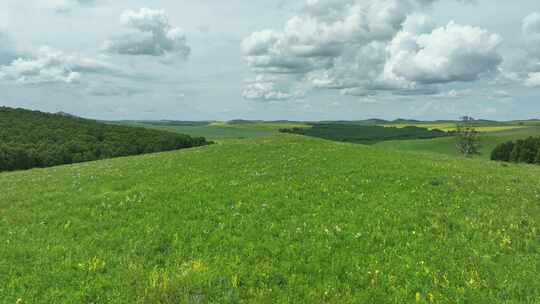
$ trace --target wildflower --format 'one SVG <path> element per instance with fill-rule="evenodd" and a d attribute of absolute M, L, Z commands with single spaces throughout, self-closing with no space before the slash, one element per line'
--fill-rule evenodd
<path fill-rule="evenodd" d="M 201 271 L 205 268 L 204 263 L 200 260 L 196 260 L 192 262 L 192 270 L 196 272 L 200 272 Z"/>
<path fill-rule="evenodd" d="M 106 262 L 102 260 L 97 257 L 92 257 L 88 263 L 88 270 L 94 272 L 96 272 L 104 270 L 106 265 Z"/>

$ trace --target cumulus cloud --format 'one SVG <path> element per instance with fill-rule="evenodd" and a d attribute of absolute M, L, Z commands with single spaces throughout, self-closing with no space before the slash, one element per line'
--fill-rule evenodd
<path fill-rule="evenodd" d="M 279 83 L 280 79 L 276 77 L 260 75 L 252 79 L 245 79 L 246 85 L 242 93 L 243 98 L 250 100 L 268 101 L 272 101 L 296 99 L 304 97 L 305 93 L 301 88 L 292 88 L 285 83 Z"/>
<path fill-rule="evenodd" d="M 460 81 L 464 82 L 476 80 L 485 73 L 495 72 L 502 61 L 502 57 L 498 52 L 498 47 L 502 40 L 498 35 L 490 34 L 481 28 L 459 25 L 451 21 L 447 26 L 438 28 L 428 33 L 418 33 L 417 28 L 413 29 L 417 32 L 410 32 L 405 28 L 394 37 L 388 48 L 390 55 L 385 68 L 385 76 L 392 80 L 396 77 L 404 80 L 423 84 L 446 83 Z"/>
<path fill-rule="evenodd" d="M 519 67 L 521 70 L 516 72 L 521 74 L 522 78 L 527 86 L 532 87 L 538 87 L 539 85 L 538 75 L 540 75 L 540 13 L 536 12 L 525 17 L 522 22 L 522 35 L 525 45 L 524 49 L 525 51 L 524 56 Z"/>
<path fill-rule="evenodd" d="M 535 38 L 540 38 L 540 13 L 536 12 L 533 13 L 525 17 L 522 24 L 522 30 L 525 36 L 530 37 L 538 36 Z"/>
<path fill-rule="evenodd" d="M 465 97 L 474 97 L 479 99 L 496 100 L 501 100 L 511 98 L 512 96 L 510 93 L 504 90 L 499 90 L 483 89 L 479 90 L 467 89 L 453 89 L 448 91 L 439 93 L 433 96 L 434 97 L 442 99 L 461 99 Z"/>
<path fill-rule="evenodd" d="M 191 50 L 187 43 L 186 37 L 182 29 L 171 25 L 165 11 L 146 8 L 142 8 L 138 11 L 128 10 L 123 13 L 121 17 L 121 23 L 132 31 L 129 34 L 121 35 L 106 41 L 103 46 L 104 51 L 126 55 L 171 56 L 178 56 L 182 58 L 187 58 Z"/>
<path fill-rule="evenodd" d="M 304 10 L 299 14 L 289 19 L 282 30 L 264 30 L 253 33 L 245 38 L 241 44 L 245 60 L 255 74 L 291 74 L 312 88 L 339 90 L 341 94 L 363 96 L 386 92 L 403 95 L 426 94 L 438 94 L 438 85 L 454 82 L 473 82 L 484 76 L 497 72 L 502 59 L 498 51 L 502 38 L 481 28 L 451 22 L 440 28 L 430 17 L 416 13 L 422 7 L 432 4 L 435 0 L 307 0 Z"/>
<path fill-rule="evenodd" d="M 0 66 L 0 80 L 9 81 L 13 81 L 20 84 L 60 83 L 76 83 L 80 81 L 84 73 L 109 73 L 114 71 L 113 67 L 100 61 L 90 58 L 84 57 L 78 54 L 69 54 L 47 47 L 40 49 L 35 57 L 27 58 L 19 58 L 7 65 Z"/>
<path fill-rule="evenodd" d="M 526 81 L 526 85 L 530 87 L 540 88 L 540 72 L 532 72 L 534 73 L 529 73 L 527 78 Z"/>

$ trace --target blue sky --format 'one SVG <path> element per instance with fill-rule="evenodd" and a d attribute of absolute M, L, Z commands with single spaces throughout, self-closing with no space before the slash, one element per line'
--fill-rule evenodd
<path fill-rule="evenodd" d="M 423 0 L 310 0 L 303 1 L 261 0 L 248 1 L 186 0 L 179 1 L 92 0 L 5 0 L 0 3 L 0 105 L 29 108 L 53 112 L 63 111 L 86 117 L 105 119 L 175 119 L 179 120 L 278 119 L 308 120 L 381 118 L 452 119 L 467 115 L 488 119 L 519 119 L 540 117 L 540 3 L 532 0 L 511 1 Z"/>

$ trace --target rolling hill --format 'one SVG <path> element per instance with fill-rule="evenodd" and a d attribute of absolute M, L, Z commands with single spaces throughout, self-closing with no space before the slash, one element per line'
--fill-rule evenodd
<path fill-rule="evenodd" d="M 199 138 L 168 132 L 108 124 L 92 120 L 84 119 L 64 113 L 53 114 L 29 110 L 0 107 L 0 171 L 22 170 L 37 167 L 46 167 L 116 157 L 188 148 L 209 144 L 205 138 Z"/>
<path fill-rule="evenodd" d="M 295 135 L 280 134 L 185 150 L 113 159 L 50 168 L 0 174 L 0 303 L 441 303 L 538 303 L 540 296 L 539 274 L 540 264 L 540 167 L 502 164 L 481 160 L 460 159 L 436 154 L 399 153 L 384 148 L 333 142 Z"/>
<path fill-rule="evenodd" d="M 400 140 L 388 141 L 377 143 L 377 146 L 400 151 L 425 152 L 443 154 L 453 156 L 458 156 L 459 154 L 455 146 L 456 142 L 454 137 L 448 137 L 444 138 L 440 138 L 415 140 Z M 518 127 L 510 126 L 510 128 L 504 128 L 500 130 L 492 129 L 494 131 L 482 132 L 480 137 L 481 149 L 481 153 L 480 158 L 489 159 L 492 150 L 499 144 L 509 141 L 514 141 L 520 139 L 524 139 L 531 136 L 536 137 L 540 136 L 540 127 L 536 126 L 530 127 Z"/>

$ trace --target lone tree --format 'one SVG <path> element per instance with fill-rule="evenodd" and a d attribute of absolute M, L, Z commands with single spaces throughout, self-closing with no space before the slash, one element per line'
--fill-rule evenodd
<path fill-rule="evenodd" d="M 456 137 L 457 141 L 456 146 L 459 152 L 466 157 L 471 157 L 471 156 L 480 154 L 479 150 L 480 146 L 479 137 L 480 133 L 476 130 L 475 125 L 475 120 L 471 117 L 465 116 L 461 118 L 461 121 L 457 124 Z"/>

